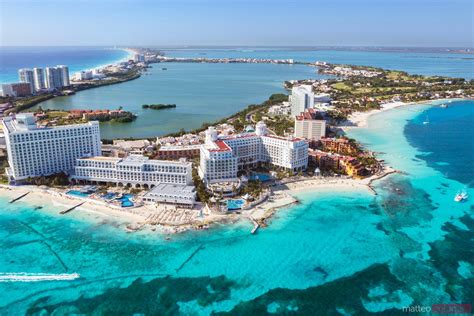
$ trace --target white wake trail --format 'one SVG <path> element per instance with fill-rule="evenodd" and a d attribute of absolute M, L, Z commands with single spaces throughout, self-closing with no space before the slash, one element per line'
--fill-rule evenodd
<path fill-rule="evenodd" d="M 32 273 L 21 272 L 17 273 L 0 273 L 0 282 L 29 282 L 52 281 L 56 281 L 73 280 L 78 278 L 81 276 L 77 273 L 65 274 L 58 274 L 36 273 Z"/>

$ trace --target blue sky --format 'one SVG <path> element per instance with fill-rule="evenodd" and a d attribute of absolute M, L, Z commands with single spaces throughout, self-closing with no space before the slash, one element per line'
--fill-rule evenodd
<path fill-rule="evenodd" d="M 406 46 L 473 47 L 473 0 L 269 0 L 67 0 L 0 0 L 0 45 L 162 45 L 166 46 L 183 45 L 264 45 L 281 46 L 289 45 L 302 46 L 327 45 Z"/>

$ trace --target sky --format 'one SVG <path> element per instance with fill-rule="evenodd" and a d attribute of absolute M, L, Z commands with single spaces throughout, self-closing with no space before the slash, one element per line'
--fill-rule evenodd
<path fill-rule="evenodd" d="M 473 47 L 473 0 L 179 0 L 0 0 L 0 46 L 22 46 L 139 45 L 170 46 L 195 45 L 298 46 L 384 46 Z"/>

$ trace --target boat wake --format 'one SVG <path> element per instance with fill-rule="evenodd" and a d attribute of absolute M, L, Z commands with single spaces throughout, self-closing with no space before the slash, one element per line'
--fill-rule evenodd
<path fill-rule="evenodd" d="M 0 273 L 0 282 L 29 282 L 52 281 L 57 281 L 72 280 L 76 279 L 80 277 L 80 275 L 76 273 L 68 274 L 58 274 L 36 273 L 31 273 L 21 272 L 19 273 Z"/>

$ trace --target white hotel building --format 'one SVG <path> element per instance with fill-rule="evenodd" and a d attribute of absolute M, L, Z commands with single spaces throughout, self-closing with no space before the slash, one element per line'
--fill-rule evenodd
<path fill-rule="evenodd" d="M 218 137 L 214 128 L 210 127 L 206 132 L 206 143 L 200 147 L 200 159 L 199 176 L 207 183 L 212 183 L 226 181 L 235 181 L 237 178 L 237 172 L 246 168 L 256 166 L 260 163 L 268 163 L 295 172 L 306 169 L 308 162 L 308 143 L 304 140 L 296 138 L 289 138 L 267 135 L 266 125 L 262 121 L 256 124 L 256 132 L 227 137 Z"/>
<path fill-rule="evenodd" d="M 5 135 L 9 166 L 6 170 L 8 177 L 11 182 L 20 181 L 32 177 L 44 176 L 62 172 L 68 173 L 72 170 L 77 158 L 93 155 L 100 155 L 101 149 L 99 123 L 92 121 L 85 124 L 68 125 L 53 127 L 38 127 L 33 113 L 25 113 L 23 114 L 17 114 L 15 119 L 8 117 L 4 118 L 3 123 L 3 130 Z"/>
<path fill-rule="evenodd" d="M 101 156 L 81 158 L 77 159 L 71 179 L 80 182 L 113 183 L 121 186 L 150 188 L 160 184 L 172 184 L 185 186 L 192 184 L 192 164 L 183 160 L 177 161 L 152 160 L 142 155 L 130 155 L 124 158 L 104 157 Z"/>
<path fill-rule="evenodd" d="M 292 88 L 292 93 L 290 96 L 291 110 L 291 114 L 293 117 L 298 115 L 302 112 L 309 108 L 314 108 L 314 100 L 315 96 L 312 90 L 312 85 L 301 85 Z"/>

